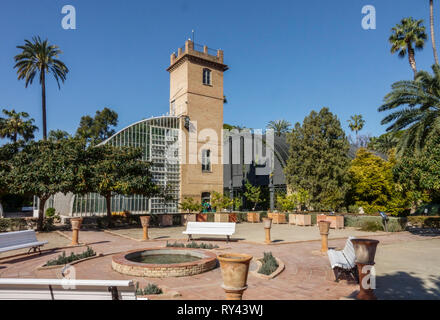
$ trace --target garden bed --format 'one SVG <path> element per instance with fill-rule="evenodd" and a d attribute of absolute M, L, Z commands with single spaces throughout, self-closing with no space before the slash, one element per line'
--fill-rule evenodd
<path fill-rule="evenodd" d="M 255 259 L 254 257 L 253 261 L 257 264 L 257 269 L 253 271 L 250 272 L 252 275 L 262 279 L 269 280 L 274 278 L 280 274 L 285 268 L 285 266 L 283 262 L 278 258 L 274 257 L 269 253 L 271 257 L 272 258 L 276 261 L 277 267 L 273 269 L 271 273 L 269 274 L 265 274 L 261 273 L 264 263 L 264 258 L 265 260 L 267 254 L 265 252 L 265 257 L 259 258 L 261 259 Z"/>

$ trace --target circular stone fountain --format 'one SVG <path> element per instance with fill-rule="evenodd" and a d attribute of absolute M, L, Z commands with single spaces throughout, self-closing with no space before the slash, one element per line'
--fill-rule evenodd
<path fill-rule="evenodd" d="M 116 255 L 112 258 L 112 268 L 117 272 L 129 275 L 141 277 L 161 278 L 166 277 L 176 277 L 189 276 L 205 272 L 211 270 L 217 266 L 217 255 L 208 251 L 183 248 L 167 248 L 159 249 L 155 249 L 150 249 L 136 250 Z"/>

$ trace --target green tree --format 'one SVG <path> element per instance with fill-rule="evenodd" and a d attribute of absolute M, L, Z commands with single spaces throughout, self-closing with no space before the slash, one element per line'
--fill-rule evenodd
<path fill-rule="evenodd" d="M 396 148 L 398 144 L 399 140 L 403 133 L 404 132 L 401 131 L 397 132 L 390 132 L 383 134 L 378 137 L 372 137 L 368 145 L 368 148 L 374 151 L 379 152 L 386 155 L 392 150 Z"/>
<path fill-rule="evenodd" d="M 226 209 L 232 207 L 234 203 L 234 200 L 227 196 L 221 193 L 213 191 L 211 194 L 211 203 L 212 207 L 216 209 L 217 212 L 219 212 L 223 209 Z"/>
<path fill-rule="evenodd" d="M 49 140 L 60 141 L 58 140 L 68 139 L 72 138 L 68 132 L 62 130 L 56 129 L 58 130 L 51 130 L 49 133 Z"/>
<path fill-rule="evenodd" d="M 392 28 L 392 35 L 388 38 L 391 45 L 391 53 L 393 54 L 397 52 L 400 58 L 404 58 L 408 54 L 409 63 L 414 73 L 414 77 L 417 73 L 417 70 L 415 56 L 415 49 L 421 50 L 424 46 L 426 38 L 427 40 L 426 30 L 423 24 L 423 20 L 415 20 L 411 17 L 401 19 L 401 23 Z"/>
<path fill-rule="evenodd" d="M 433 75 L 423 71 L 419 72 L 414 81 L 401 81 L 397 82 L 392 85 L 392 91 L 385 96 L 383 105 L 379 107 L 378 112 L 393 111 L 381 121 L 381 125 L 388 125 L 387 132 L 396 132 L 404 130 L 397 146 L 399 156 L 406 150 L 413 152 L 419 152 L 423 147 L 430 135 L 436 130 L 440 128 L 440 65 L 433 65 Z"/>
<path fill-rule="evenodd" d="M 335 209 L 343 203 L 345 192 L 348 186 L 346 176 L 349 163 L 348 153 L 349 151 L 349 144 L 338 118 L 330 112 L 328 108 L 322 108 L 319 113 L 313 111 L 304 120 L 302 125 L 297 123 L 287 139 L 290 146 L 287 164 L 284 170 L 287 183 L 291 190 L 297 190 L 301 189 L 305 190 L 309 193 L 310 203 L 314 209 L 320 210 L 327 209 Z"/>
<path fill-rule="evenodd" d="M 290 194 L 286 195 L 278 195 L 277 198 L 277 203 L 280 208 L 283 212 L 290 212 L 294 211 L 297 207 L 299 203 L 298 198 L 296 194 Z"/>
<path fill-rule="evenodd" d="M 267 126 L 268 129 L 270 129 L 274 130 L 275 135 L 280 136 L 286 133 L 288 133 L 291 127 L 291 123 L 285 120 L 276 120 L 274 121 L 270 121 Z"/>
<path fill-rule="evenodd" d="M 33 141 L 26 145 L 8 161 L 9 171 L 5 180 L 9 186 L 9 192 L 13 194 L 33 194 L 39 198 L 38 230 L 42 230 L 44 215 L 44 208 L 47 200 L 53 195 L 60 192 L 64 193 L 77 191 L 81 186 L 78 173 L 87 168 L 89 164 L 84 161 L 83 157 L 78 155 L 83 153 L 85 146 L 73 140 L 69 140 L 57 142 L 43 140 L 36 142 Z"/>
<path fill-rule="evenodd" d="M 250 202 L 254 204 L 252 211 L 255 211 L 258 204 L 263 202 L 261 188 L 257 186 L 253 186 L 248 180 L 245 185 L 246 191 L 245 189 L 244 195 L 246 199 Z"/>
<path fill-rule="evenodd" d="M 29 114 L 25 112 L 17 112 L 13 109 L 10 111 L 3 109 L 2 113 L 8 117 L 6 118 L 0 118 L 0 138 L 7 138 L 16 143 L 20 135 L 26 142 L 34 138 L 34 132 L 39 129 L 34 125 L 34 119 L 29 119 Z"/>
<path fill-rule="evenodd" d="M 394 182 L 393 175 L 393 168 L 395 164 L 395 155 L 391 153 L 388 161 L 381 158 L 368 151 L 364 148 L 360 148 L 356 154 L 356 158 L 352 161 L 348 172 L 351 185 L 350 191 L 348 192 L 349 204 L 355 204 L 358 206 L 362 206 L 367 213 L 376 213 L 380 211 L 384 211 L 394 215 L 403 213 L 410 204 L 408 198 L 399 185 Z"/>
<path fill-rule="evenodd" d="M 89 158 L 93 164 L 86 173 L 86 182 L 88 186 L 84 191 L 96 192 L 106 199 L 107 212 L 107 216 L 111 218 L 111 197 L 114 195 L 141 195 L 149 197 L 160 196 L 165 197 L 163 190 L 153 182 L 153 178 L 150 169 L 150 163 L 142 160 L 142 150 L 137 148 L 119 147 L 114 147 L 110 145 L 103 145 L 89 148 L 90 155 Z"/>
<path fill-rule="evenodd" d="M 116 127 L 118 123 L 118 114 L 114 111 L 108 108 L 105 108 L 101 111 L 97 111 L 94 117 L 88 115 L 81 117 L 79 128 L 77 129 L 76 136 L 85 139 L 92 144 L 98 144 L 104 141 L 114 135 L 115 131 L 114 127 Z"/>
<path fill-rule="evenodd" d="M 425 194 L 426 192 L 432 200 L 440 200 L 440 135 L 435 133 L 428 141 L 420 153 L 416 154 L 407 153 L 398 160 L 393 172 L 398 182 L 402 185 L 404 189 L 412 192 L 414 201 L 426 199 Z"/>
<path fill-rule="evenodd" d="M 179 205 L 179 207 L 183 210 L 189 212 L 187 213 L 197 212 L 201 212 L 202 210 L 202 204 L 201 206 L 200 202 L 196 202 L 192 197 L 186 197 Z"/>
<path fill-rule="evenodd" d="M 436 46 L 435 36 L 434 25 L 434 9 L 433 0 L 429 0 L 430 12 L 430 26 L 431 40 L 433 49 L 434 59 L 436 64 L 438 65 L 439 63 L 437 51 Z"/>
<path fill-rule="evenodd" d="M 33 37 L 32 41 L 26 40 L 24 46 L 17 46 L 22 52 L 15 56 L 15 64 L 14 68 L 16 68 L 19 80 L 24 79 L 26 88 L 33 83 L 34 78 L 38 73 L 39 80 L 42 90 L 42 107 L 43 129 L 43 140 L 47 139 L 46 106 L 46 74 L 52 74 L 60 89 L 60 79 L 64 84 L 64 82 L 69 71 L 65 64 L 61 61 L 57 59 L 62 52 L 56 45 L 50 45 L 47 39 L 43 41 L 38 37 Z"/>
<path fill-rule="evenodd" d="M 359 139 L 358 134 L 363 128 L 365 124 L 365 120 L 363 119 L 362 115 L 353 115 L 348 121 L 350 130 L 354 132 L 355 132 L 356 137 L 356 141 L 357 145 L 359 143 Z"/>

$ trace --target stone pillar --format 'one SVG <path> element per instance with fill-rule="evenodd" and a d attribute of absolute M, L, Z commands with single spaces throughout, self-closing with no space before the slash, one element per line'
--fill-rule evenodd
<path fill-rule="evenodd" d="M 74 218 L 70 220 L 72 228 L 73 233 L 72 236 L 72 245 L 78 245 L 79 243 L 79 232 L 83 219 L 84 218 Z"/>
<path fill-rule="evenodd" d="M 263 224 L 265 231 L 265 242 L 266 244 L 270 244 L 271 243 L 271 239 L 270 230 L 271 232 L 272 219 L 270 218 L 263 218 Z"/>
<path fill-rule="evenodd" d="M 327 221 L 320 221 L 319 224 L 319 228 L 321 236 L 321 253 L 326 253 L 328 250 L 328 238 L 330 226 L 331 223 Z"/>

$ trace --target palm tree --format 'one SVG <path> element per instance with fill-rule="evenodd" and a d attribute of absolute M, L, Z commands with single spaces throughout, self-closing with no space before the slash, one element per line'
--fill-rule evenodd
<path fill-rule="evenodd" d="M 429 0 L 430 10 L 430 25 L 431 39 L 433 50 L 435 62 L 437 64 L 439 64 L 438 56 L 437 52 L 435 39 L 434 24 L 434 15 L 433 0 Z"/>
<path fill-rule="evenodd" d="M 399 57 L 404 58 L 408 54 L 409 63 L 415 75 L 417 74 L 417 70 L 415 58 L 415 49 L 421 50 L 424 46 L 427 36 L 423 24 L 423 20 L 414 20 L 412 17 L 401 19 L 401 23 L 392 28 L 392 35 L 390 36 L 389 41 L 391 44 L 391 53 L 399 52 Z"/>
<path fill-rule="evenodd" d="M 269 129 L 275 130 L 274 131 L 277 136 L 281 136 L 281 135 L 286 133 L 289 132 L 291 125 L 291 123 L 285 120 L 276 120 L 274 121 L 270 121 L 267 126 L 268 130 Z"/>
<path fill-rule="evenodd" d="M 398 144 L 397 150 L 400 155 L 405 151 L 414 152 L 419 152 L 425 144 L 425 142 L 430 135 L 438 133 L 440 128 L 440 66 L 436 64 L 432 66 L 433 75 L 425 71 L 418 72 L 414 80 L 408 81 L 400 81 L 393 84 L 391 92 L 385 96 L 383 105 L 377 111 L 382 112 L 392 110 L 393 112 L 384 118 L 381 123 L 390 125 L 387 129 L 388 132 L 396 132 L 404 130 Z"/>
<path fill-rule="evenodd" d="M 358 132 L 362 130 L 365 124 L 365 120 L 364 120 L 362 115 L 354 115 L 349 118 L 351 119 L 347 121 L 349 124 L 350 129 L 355 132 L 356 136 L 356 143 L 358 143 Z"/>
<path fill-rule="evenodd" d="M 30 119 L 26 120 L 29 116 L 29 114 L 25 112 L 20 112 L 18 113 L 13 109 L 10 111 L 3 109 L 3 114 L 9 118 L 0 118 L 0 138 L 8 138 L 13 142 L 17 142 L 18 136 L 21 136 L 26 142 L 34 138 L 34 132 L 39 129 L 34 125 L 33 126 L 34 119 Z"/>
<path fill-rule="evenodd" d="M 15 56 L 15 64 L 14 68 L 17 68 L 18 80 L 24 79 L 26 88 L 30 84 L 32 84 L 35 77 L 38 73 L 40 84 L 42 88 L 42 107 L 43 129 L 43 139 L 47 140 L 46 109 L 46 74 L 52 74 L 57 82 L 59 90 L 60 88 L 60 80 L 64 83 L 66 76 L 69 71 L 65 64 L 62 61 L 58 60 L 58 56 L 63 52 L 55 45 L 50 45 L 47 39 L 43 41 L 38 37 L 33 37 L 32 42 L 28 40 L 25 40 L 25 45 L 21 46 L 17 46 L 17 48 L 22 50 L 22 52 Z"/>

